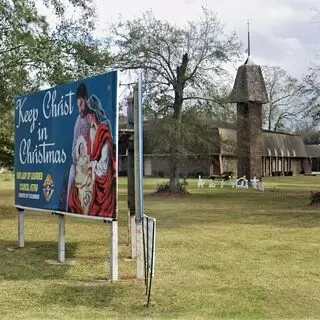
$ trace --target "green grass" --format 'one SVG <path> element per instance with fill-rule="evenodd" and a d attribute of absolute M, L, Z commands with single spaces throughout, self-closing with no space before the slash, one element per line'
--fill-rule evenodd
<path fill-rule="evenodd" d="M 116 283 L 102 283 L 97 287 L 97 280 L 109 279 L 109 226 L 103 223 L 66 217 L 67 258 L 75 260 L 75 265 L 50 265 L 45 261 L 57 258 L 57 218 L 49 214 L 26 212 L 26 248 L 17 249 L 17 214 L 13 206 L 13 181 L 0 181 L 0 319 L 320 319 L 320 209 L 310 207 L 310 190 L 319 190 L 320 177 L 270 177 L 264 180 L 267 188 L 265 193 L 228 187 L 221 189 L 196 189 L 197 180 L 189 180 L 190 195 L 181 197 L 162 196 L 151 194 L 163 179 L 145 179 L 145 210 L 151 216 L 157 218 L 157 243 L 156 274 L 152 290 L 152 304 L 150 308 L 145 308 L 144 282 L 135 280 L 135 262 L 127 260 L 130 253 L 127 237 L 127 204 L 125 179 L 121 179 L 119 200 L 120 206 L 119 251 L 120 281 Z"/>

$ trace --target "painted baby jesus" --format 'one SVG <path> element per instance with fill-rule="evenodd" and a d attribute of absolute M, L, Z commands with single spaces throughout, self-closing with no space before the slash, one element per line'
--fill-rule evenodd
<path fill-rule="evenodd" d="M 85 138 L 81 135 L 78 139 L 76 147 L 77 153 L 77 158 L 75 180 L 75 184 L 78 190 L 78 195 L 81 205 L 83 209 L 83 213 L 87 215 L 89 214 L 89 209 L 92 196 L 93 185 L 92 176 L 92 170 L 89 165 L 90 161 L 89 156 L 87 152 L 87 147 Z"/>

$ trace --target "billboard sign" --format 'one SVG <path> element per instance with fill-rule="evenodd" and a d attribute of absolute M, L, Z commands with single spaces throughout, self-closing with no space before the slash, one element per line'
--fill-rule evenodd
<path fill-rule="evenodd" d="M 118 71 L 113 71 L 105 74 L 24 96 L 16 97 L 15 102 L 15 203 L 16 207 L 27 208 L 105 219 L 117 219 L 117 172 L 118 138 Z"/>

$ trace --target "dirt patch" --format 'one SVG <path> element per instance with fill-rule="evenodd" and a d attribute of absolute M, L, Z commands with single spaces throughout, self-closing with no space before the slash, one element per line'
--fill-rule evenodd
<path fill-rule="evenodd" d="M 110 284 L 112 281 L 108 279 L 93 279 L 89 280 L 77 282 L 79 286 L 92 287 L 104 286 Z"/>
<path fill-rule="evenodd" d="M 75 260 L 67 259 L 66 259 L 64 263 L 62 263 L 56 260 L 45 260 L 45 263 L 52 265 L 75 265 L 76 263 L 76 261 Z"/>
<path fill-rule="evenodd" d="M 166 197 L 175 198 L 182 198 L 189 197 L 193 194 L 187 192 L 183 193 L 164 192 L 153 192 L 155 193 L 151 193 L 148 195 L 162 198 L 168 198 Z"/>
<path fill-rule="evenodd" d="M 125 278 L 119 279 L 119 283 L 123 284 L 132 285 L 138 282 L 140 280 L 136 280 L 138 279 L 131 277 L 133 278 Z"/>

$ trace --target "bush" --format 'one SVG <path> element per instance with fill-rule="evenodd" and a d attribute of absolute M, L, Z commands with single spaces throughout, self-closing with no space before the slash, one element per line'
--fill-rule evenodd
<path fill-rule="evenodd" d="M 164 171 L 159 171 L 158 174 L 159 177 L 163 178 L 165 176 Z"/>
<path fill-rule="evenodd" d="M 157 185 L 157 189 L 156 192 L 159 193 L 171 193 L 170 186 L 170 182 L 165 182 L 167 183 L 164 183 Z M 184 181 L 183 183 L 179 182 L 178 185 L 178 189 L 177 193 L 181 193 L 182 194 L 187 193 L 186 187 L 187 183 L 184 179 Z"/>
<path fill-rule="evenodd" d="M 233 176 L 234 174 L 234 172 L 230 171 L 225 171 L 221 174 L 227 176 Z"/>
<path fill-rule="evenodd" d="M 318 204 L 320 204 L 320 192 L 311 192 L 311 196 L 310 197 L 311 201 L 311 205 Z"/>
<path fill-rule="evenodd" d="M 14 178 L 13 173 L 7 170 L 6 170 L 1 173 L 0 174 L 0 180 L 5 181 L 10 181 Z"/>

